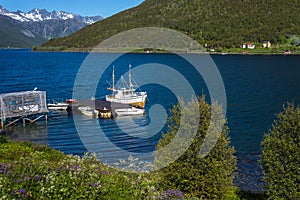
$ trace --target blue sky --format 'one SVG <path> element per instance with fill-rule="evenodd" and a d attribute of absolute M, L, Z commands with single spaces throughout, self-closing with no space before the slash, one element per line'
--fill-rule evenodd
<path fill-rule="evenodd" d="M 108 17 L 119 12 L 129 8 L 135 7 L 145 0 L 0 0 L 0 5 L 1 5 L 10 11 L 14 11 L 19 10 L 27 12 L 34 8 L 40 8 L 40 9 L 44 8 L 50 11 L 54 10 L 61 11 L 65 11 L 85 16 L 89 16 L 100 15 L 104 17 Z"/>

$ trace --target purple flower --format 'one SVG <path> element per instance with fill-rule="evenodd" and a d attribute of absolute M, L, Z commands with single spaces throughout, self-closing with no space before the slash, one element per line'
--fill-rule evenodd
<path fill-rule="evenodd" d="M 103 171 L 102 174 L 107 175 L 111 174 L 107 171 Z"/>
<path fill-rule="evenodd" d="M 80 168 L 80 165 L 75 165 L 67 167 L 68 172 L 69 171 L 73 171 L 78 172 Z"/>
<path fill-rule="evenodd" d="M 183 199 L 184 196 L 183 195 L 181 192 L 182 191 L 176 190 L 165 190 L 167 191 L 163 191 L 159 197 L 158 195 L 158 199 L 168 200 L 173 199 Z"/>
<path fill-rule="evenodd" d="M 37 181 L 41 180 L 41 177 L 38 175 L 37 175 L 33 178 Z"/>
<path fill-rule="evenodd" d="M 6 173 L 7 171 L 8 165 L 6 164 L 0 164 L 0 173 Z"/>
<path fill-rule="evenodd" d="M 93 187 L 97 187 L 99 184 L 91 182 L 89 182 L 89 186 Z"/>
<path fill-rule="evenodd" d="M 21 194 L 26 194 L 26 190 L 24 189 L 20 189 L 18 192 Z"/>
<path fill-rule="evenodd" d="M 15 182 L 19 183 L 23 182 L 23 179 L 20 179 Z"/>

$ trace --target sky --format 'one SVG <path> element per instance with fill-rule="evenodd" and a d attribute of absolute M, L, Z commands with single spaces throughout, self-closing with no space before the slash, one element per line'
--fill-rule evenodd
<path fill-rule="evenodd" d="M 15 11 L 20 10 L 24 12 L 28 12 L 34 8 L 45 9 L 49 11 L 55 10 L 58 11 L 64 11 L 69 12 L 75 14 L 79 14 L 83 16 L 91 16 L 100 15 L 106 18 L 112 15 L 122 11 L 136 6 L 143 2 L 145 0 L 0 0 L 0 5 L 10 11 Z"/>

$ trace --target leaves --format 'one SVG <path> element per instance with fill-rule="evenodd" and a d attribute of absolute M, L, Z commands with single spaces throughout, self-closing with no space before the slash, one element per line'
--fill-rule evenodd
<path fill-rule="evenodd" d="M 292 102 L 292 104 L 288 103 L 284 108 L 283 112 L 279 113 L 272 126 L 272 129 L 266 134 L 262 143 L 262 153 L 261 158 L 263 171 L 267 189 L 267 193 L 270 199 L 300 199 L 300 126 L 300 111 L 299 107 L 296 108 Z"/>
<path fill-rule="evenodd" d="M 234 155 L 234 149 L 229 146 L 229 140 L 227 135 L 228 131 L 228 127 L 223 122 L 220 136 L 215 143 L 211 141 L 214 148 L 203 157 L 199 157 L 199 152 L 208 133 L 208 128 L 220 125 L 218 120 L 212 120 L 212 113 L 215 116 L 222 116 L 222 109 L 215 104 L 211 106 L 205 102 L 205 98 L 201 97 L 198 103 L 194 101 L 185 106 L 175 105 L 170 113 L 174 114 L 170 116 L 168 120 L 169 126 L 169 130 L 159 142 L 157 148 L 161 149 L 173 139 L 179 128 L 179 126 L 190 127 L 193 123 L 193 118 L 190 118 L 191 121 L 183 124 L 177 124 L 186 111 L 192 116 L 195 115 L 200 115 L 199 127 L 193 141 L 188 149 L 173 163 L 159 171 L 161 177 L 160 182 L 161 187 L 166 190 L 168 189 L 179 190 L 189 197 L 193 197 L 213 199 L 223 199 L 233 191 L 233 180 L 236 168 L 236 159 Z M 164 156 L 160 154 L 155 156 L 154 164 L 161 163 L 165 160 L 168 160 L 170 155 L 165 153 Z M 189 109 L 197 104 L 199 109 Z M 170 152 L 176 153 L 176 149 Z M 213 107 L 217 109 L 212 112 Z"/>

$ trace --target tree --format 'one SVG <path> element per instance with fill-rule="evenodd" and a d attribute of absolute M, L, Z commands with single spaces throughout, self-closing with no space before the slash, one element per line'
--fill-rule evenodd
<path fill-rule="evenodd" d="M 282 112 L 278 114 L 277 118 L 274 122 L 271 129 L 264 137 L 262 144 L 262 153 L 261 157 L 263 173 L 269 199 L 300 199 L 300 111 L 299 107 L 295 108 L 294 104 L 287 104 L 287 105 Z"/>
<path fill-rule="evenodd" d="M 171 114 L 167 121 L 168 125 L 168 133 L 163 135 L 158 144 L 157 150 L 164 149 L 176 137 L 179 129 L 183 129 L 186 133 L 192 127 L 198 124 L 193 140 L 186 151 L 174 162 L 159 170 L 160 178 L 160 187 L 164 190 L 170 189 L 179 190 L 184 193 L 187 197 L 195 197 L 213 199 L 221 199 L 233 195 L 234 186 L 233 181 L 236 169 L 236 158 L 234 155 L 234 148 L 230 146 L 228 135 L 228 128 L 226 125 L 226 121 L 222 113 L 222 108 L 215 103 L 209 105 L 206 101 L 203 95 L 198 101 L 192 101 L 185 105 L 181 102 L 173 107 Z M 169 148 L 167 153 L 163 154 L 155 153 L 154 165 L 160 167 L 174 155 L 178 153 L 178 149 L 182 148 L 182 144 L 187 142 L 183 137 L 181 143 L 172 148 Z M 186 114 L 189 120 L 182 122 L 180 118 Z M 214 136 L 209 138 L 208 132 Z M 197 124 L 197 115 L 200 117 Z M 221 128 L 217 134 L 219 125 Z M 200 157 L 199 152 L 203 152 Z"/>

